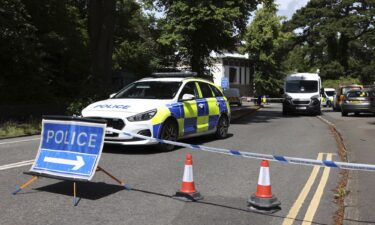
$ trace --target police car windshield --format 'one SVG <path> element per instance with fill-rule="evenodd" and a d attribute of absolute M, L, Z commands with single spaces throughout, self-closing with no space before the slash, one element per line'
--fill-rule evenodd
<path fill-rule="evenodd" d="M 172 82 L 150 81 L 144 81 L 142 82 L 136 82 L 131 84 L 114 96 L 113 98 L 126 98 L 147 99 L 173 99 L 176 95 L 182 82 Z"/>
<path fill-rule="evenodd" d="M 327 96 L 334 96 L 335 92 L 336 91 L 326 91 Z"/>

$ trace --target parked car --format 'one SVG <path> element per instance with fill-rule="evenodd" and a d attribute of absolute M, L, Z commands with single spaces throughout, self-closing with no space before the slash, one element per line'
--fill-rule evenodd
<path fill-rule="evenodd" d="M 334 96 L 333 101 L 332 107 L 334 111 L 341 111 L 341 105 L 343 101 L 344 96 L 348 91 L 353 90 L 362 90 L 364 86 L 360 85 L 353 84 L 351 85 L 340 86 L 336 95 Z"/>
<path fill-rule="evenodd" d="M 130 84 L 115 94 L 111 95 L 109 99 L 93 103 L 82 110 L 82 116 L 86 118 L 103 119 L 107 121 L 107 127 L 116 129 L 124 132 L 137 134 L 145 136 L 174 141 L 184 138 L 209 134 L 213 134 L 218 138 L 226 138 L 230 121 L 230 108 L 227 100 L 220 89 L 213 83 L 203 79 L 194 77 L 195 73 L 157 73 L 154 77 L 142 79 Z M 157 140 L 135 138 L 122 133 L 117 133 L 107 130 L 105 137 L 105 143 L 125 145 L 142 145 L 157 144 Z M 175 146 L 167 144 L 158 145 L 161 150 L 168 151 L 172 150 Z"/>
<path fill-rule="evenodd" d="M 371 102 L 374 98 L 374 94 L 371 90 L 367 89 L 362 89 L 364 90 L 351 90 L 347 92 L 344 96 L 342 105 L 341 106 L 341 110 L 342 116 L 348 116 L 348 113 L 355 113 L 353 114 L 358 115 L 361 113 L 371 113 L 372 111 L 371 106 Z"/>
<path fill-rule="evenodd" d="M 322 94 L 322 99 L 321 103 L 323 107 L 331 107 L 332 105 L 333 100 L 335 93 L 336 95 L 336 90 L 333 88 L 324 88 L 324 90 Z"/>
<path fill-rule="evenodd" d="M 242 106 L 242 100 L 241 98 L 239 89 L 235 88 L 224 89 L 224 94 L 226 97 L 230 105 L 231 104 L 237 104 L 238 106 Z"/>

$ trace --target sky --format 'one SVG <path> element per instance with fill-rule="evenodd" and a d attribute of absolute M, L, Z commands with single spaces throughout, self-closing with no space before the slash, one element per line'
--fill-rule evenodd
<path fill-rule="evenodd" d="M 306 5 L 309 0 L 276 0 L 276 4 L 278 5 L 278 15 L 281 16 L 285 16 L 289 19 L 290 19 L 295 11 L 301 8 Z"/>
<path fill-rule="evenodd" d="M 309 0 L 277 0 L 275 1 L 278 6 L 278 15 L 281 16 L 286 16 L 287 18 L 288 19 L 292 19 L 291 18 L 295 11 L 301 8 L 306 5 Z M 162 17 L 163 13 L 158 12 L 154 12 L 157 17 Z"/>

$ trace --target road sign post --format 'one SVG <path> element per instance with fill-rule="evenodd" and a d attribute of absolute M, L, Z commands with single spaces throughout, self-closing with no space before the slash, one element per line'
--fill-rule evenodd
<path fill-rule="evenodd" d="M 98 166 L 104 143 L 104 139 L 106 127 L 106 121 L 102 120 L 95 120 L 73 117 L 49 116 L 43 117 L 41 139 L 40 146 L 35 160 L 29 172 L 25 173 L 34 177 L 12 193 L 16 194 L 28 186 L 39 177 L 46 177 L 64 180 L 72 180 L 74 184 L 73 192 L 74 196 L 74 207 L 77 203 L 76 198 L 76 181 L 90 181 L 94 175 L 96 171 L 101 171 L 113 179 L 122 186 L 129 189 L 124 183 L 105 170 Z"/>

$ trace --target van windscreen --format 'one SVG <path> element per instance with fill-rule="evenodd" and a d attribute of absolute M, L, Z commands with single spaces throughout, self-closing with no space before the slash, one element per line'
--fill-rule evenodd
<path fill-rule="evenodd" d="M 293 93 L 313 93 L 318 91 L 318 83 L 317 81 L 301 80 L 291 80 L 286 82 L 286 92 Z"/>

